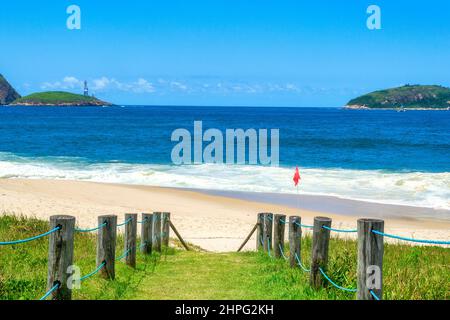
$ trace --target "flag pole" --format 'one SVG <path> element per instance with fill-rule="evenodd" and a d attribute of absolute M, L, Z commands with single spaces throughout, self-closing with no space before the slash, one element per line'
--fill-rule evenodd
<path fill-rule="evenodd" d="M 297 189 L 297 205 L 300 212 L 300 206 L 299 189 L 299 185 L 301 181 L 301 178 L 299 173 L 298 166 L 296 166 L 296 171 L 294 175 L 294 182 Z"/>

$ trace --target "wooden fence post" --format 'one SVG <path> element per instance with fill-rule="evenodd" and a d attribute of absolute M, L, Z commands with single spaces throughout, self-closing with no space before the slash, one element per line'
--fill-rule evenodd
<path fill-rule="evenodd" d="M 244 247 L 250 239 L 253 234 L 256 230 L 258 226 L 258 224 L 254 224 L 256 225 L 253 227 L 251 231 L 245 239 L 244 241 L 241 245 L 237 251 L 238 252 L 240 252 Z"/>
<path fill-rule="evenodd" d="M 153 247 L 153 251 L 160 252 L 161 252 L 161 212 L 154 212 L 153 214 L 153 218 L 152 233 L 153 239 L 152 243 Z"/>
<path fill-rule="evenodd" d="M 98 225 L 100 226 L 106 224 L 98 230 L 97 243 L 97 255 L 96 262 L 97 266 L 105 262 L 105 266 L 99 271 L 99 275 L 103 278 L 108 279 L 115 279 L 115 254 L 116 246 L 117 224 L 117 215 L 104 215 L 98 217 Z"/>
<path fill-rule="evenodd" d="M 290 254 L 290 258 L 289 256 L 290 264 L 291 268 L 293 268 L 299 265 L 296 259 L 296 254 L 300 260 L 301 258 L 301 238 L 302 234 L 301 225 L 301 218 L 298 216 L 291 216 L 289 219 L 289 234 Z"/>
<path fill-rule="evenodd" d="M 382 299 L 383 273 L 382 275 L 383 268 L 384 240 L 384 236 L 373 233 L 372 230 L 384 232 L 384 221 L 377 219 L 359 219 L 357 224 L 358 232 L 358 252 L 357 275 L 357 300 L 375 300 L 370 291 L 371 290 L 380 299 Z"/>
<path fill-rule="evenodd" d="M 274 257 L 277 258 L 283 257 L 284 251 L 283 252 L 280 250 L 284 250 L 284 237 L 285 231 L 286 215 L 276 214 L 274 217 L 274 221 L 273 242 L 273 247 Z"/>
<path fill-rule="evenodd" d="M 264 251 L 266 251 L 267 252 L 271 250 L 272 244 L 272 234 L 273 218 L 273 214 L 271 213 L 265 213 L 264 216 L 264 227 L 263 231 L 264 235 Z"/>
<path fill-rule="evenodd" d="M 75 217 L 62 215 L 50 216 L 50 228 L 53 229 L 59 226 L 59 230 L 50 234 L 49 237 L 48 273 L 47 282 L 47 289 L 49 290 L 59 284 L 58 288 L 51 293 L 52 300 L 71 300 L 72 294 L 71 285 L 68 285 L 67 281 L 70 276 L 68 272 L 68 268 L 73 265 L 74 235 L 75 221 Z"/>
<path fill-rule="evenodd" d="M 153 215 L 148 213 L 142 213 L 141 232 L 141 245 L 140 249 L 143 254 L 150 255 L 152 252 L 152 233 L 153 219 Z"/>
<path fill-rule="evenodd" d="M 170 226 L 170 222 L 169 224 L 170 218 L 170 212 L 163 212 L 161 217 L 162 219 L 162 228 L 161 235 L 162 241 L 161 239 L 162 245 L 163 246 L 167 247 L 169 246 Z"/>
<path fill-rule="evenodd" d="M 129 214 L 125 214 L 125 221 L 131 220 L 125 225 L 124 248 L 124 252 L 128 252 L 125 258 L 126 264 L 133 268 L 137 267 L 136 266 L 136 249 L 137 241 L 136 243 L 137 233 L 137 214 L 127 213 Z"/>
<path fill-rule="evenodd" d="M 312 287 L 317 288 L 324 286 L 324 280 L 322 275 L 319 269 L 320 267 L 325 273 L 327 268 L 330 234 L 330 230 L 323 228 L 323 226 L 331 227 L 332 219 L 325 217 L 314 217 L 314 224 L 312 246 L 312 256 L 310 276 L 310 284 Z"/>
<path fill-rule="evenodd" d="M 263 248 L 263 244 L 264 242 L 263 237 L 264 219 L 264 213 L 258 213 L 257 218 L 257 225 L 256 244 L 256 249 L 257 251 Z"/>
<path fill-rule="evenodd" d="M 169 219 L 169 224 L 172 229 L 185 249 L 188 251 L 190 251 L 189 247 L 188 246 L 183 239 L 171 221 Z"/>

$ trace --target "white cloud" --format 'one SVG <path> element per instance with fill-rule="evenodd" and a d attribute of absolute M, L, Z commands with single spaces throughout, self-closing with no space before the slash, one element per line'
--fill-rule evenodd
<path fill-rule="evenodd" d="M 176 89 L 174 90 L 186 91 L 188 90 L 188 86 L 183 83 L 176 81 L 171 81 L 170 84 L 171 88 Z"/>
<path fill-rule="evenodd" d="M 155 88 L 152 83 L 148 82 L 146 79 L 140 78 L 137 81 L 132 84 L 132 89 L 134 92 L 141 93 L 151 93 L 155 92 Z"/>
<path fill-rule="evenodd" d="M 114 78 L 109 78 L 105 76 L 88 81 L 88 83 L 90 90 L 95 92 L 99 91 L 103 91 L 116 90 L 133 92 L 140 93 L 151 93 L 155 92 L 155 88 L 152 83 L 147 80 L 143 78 L 140 78 L 135 81 L 127 83 L 118 81 Z M 53 82 L 46 82 L 41 85 L 41 89 L 46 90 L 57 90 L 82 89 L 84 85 L 84 81 L 80 80 L 75 77 L 71 76 L 65 76 L 62 80 Z"/>
<path fill-rule="evenodd" d="M 111 85 L 114 81 L 114 79 L 110 79 L 105 77 L 102 77 L 98 79 L 95 79 L 92 81 L 93 83 L 92 89 L 95 90 L 103 90 Z"/>
<path fill-rule="evenodd" d="M 83 84 L 83 82 L 75 77 L 71 76 L 67 76 L 62 79 L 62 81 L 50 82 L 46 82 L 41 85 L 41 89 L 46 90 L 55 90 L 62 89 L 66 90 L 69 89 L 82 88 Z"/>
<path fill-rule="evenodd" d="M 104 76 L 97 78 L 87 80 L 91 92 L 96 93 L 111 91 L 118 91 L 143 94 L 151 94 L 156 93 L 163 94 L 171 92 L 185 94 L 209 94 L 232 95 L 242 95 L 246 94 L 257 95 L 267 93 L 292 94 L 299 95 L 301 94 L 322 93 L 327 89 L 314 87 L 302 86 L 292 82 L 283 83 L 239 81 L 228 81 L 223 79 L 193 80 L 182 80 L 155 78 L 153 82 L 142 77 L 132 81 L 120 81 L 114 78 Z M 61 80 L 53 82 L 46 82 L 41 85 L 41 89 L 52 90 L 71 90 L 82 91 L 84 82 L 73 76 L 66 76 Z"/>

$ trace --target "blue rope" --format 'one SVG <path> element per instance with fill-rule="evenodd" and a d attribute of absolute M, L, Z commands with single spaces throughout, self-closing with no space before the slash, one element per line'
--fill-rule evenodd
<path fill-rule="evenodd" d="M 314 228 L 314 226 L 300 224 L 297 222 L 295 222 L 296 225 L 300 227 L 309 228 Z"/>
<path fill-rule="evenodd" d="M 105 222 L 99 226 L 95 228 L 89 229 L 81 229 L 75 228 L 75 231 L 84 233 L 86 232 L 90 232 L 98 230 L 106 226 L 107 224 L 107 222 Z"/>
<path fill-rule="evenodd" d="M 271 239 L 267 238 L 268 244 L 267 249 L 268 247 L 268 253 L 269 257 L 271 257 L 270 248 L 270 240 Z"/>
<path fill-rule="evenodd" d="M 396 239 L 414 242 L 421 243 L 435 244 L 450 245 L 450 241 L 446 241 L 428 240 L 423 240 L 410 238 L 397 236 L 395 235 L 387 234 L 379 231 L 373 230 L 372 231 L 372 232 L 378 235 L 380 235 Z"/>
<path fill-rule="evenodd" d="M 51 230 L 45 233 L 29 238 L 21 240 L 10 241 L 4 242 L 0 242 L 0 245 L 11 245 L 24 243 L 39 239 L 40 238 L 44 237 L 61 229 L 62 228 L 58 226 Z"/>
<path fill-rule="evenodd" d="M 283 224 L 287 224 L 288 222 L 283 219 L 280 219 L 280 222 Z"/>
<path fill-rule="evenodd" d="M 60 287 L 60 283 L 57 283 L 39 299 L 41 301 L 46 300 L 47 297 Z"/>
<path fill-rule="evenodd" d="M 338 285 L 330 279 L 322 269 L 323 268 L 319 267 L 319 270 L 321 273 L 332 285 L 341 290 L 351 292 L 357 292 L 357 289 L 355 289 L 345 288 Z"/>
<path fill-rule="evenodd" d="M 129 218 L 124 222 L 122 223 L 117 225 L 117 227 L 123 226 L 129 223 L 132 219 L 133 218 Z"/>
<path fill-rule="evenodd" d="M 80 281 L 86 280 L 87 279 L 99 272 L 106 264 L 105 262 L 101 262 L 103 263 L 99 265 L 95 270 L 88 274 L 80 278 Z"/>
<path fill-rule="evenodd" d="M 380 301 L 378 300 L 382 300 L 372 291 L 374 290 L 369 290 L 369 291 L 374 298 L 374 299 Z"/>
<path fill-rule="evenodd" d="M 137 221 L 138 224 L 140 224 L 144 223 L 148 220 L 150 219 L 147 217 L 145 218 L 141 221 Z"/>
<path fill-rule="evenodd" d="M 116 261 L 120 260 L 126 257 L 130 252 L 133 248 L 131 248 L 129 249 L 120 256 L 117 258 L 116 257 Z"/>
<path fill-rule="evenodd" d="M 348 230 L 338 229 L 331 228 L 327 226 L 323 225 L 322 227 L 325 229 L 332 231 L 338 232 L 351 233 L 357 232 L 357 229 L 352 229 Z"/>
<path fill-rule="evenodd" d="M 145 242 L 141 244 L 140 247 L 141 248 L 145 247 L 147 244 L 147 242 Z"/>
<path fill-rule="evenodd" d="M 295 257 L 299 265 L 303 270 L 303 271 L 308 272 L 310 272 L 310 269 L 305 268 L 301 262 L 300 258 L 298 257 L 297 253 L 295 253 Z"/>
<path fill-rule="evenodd" d="M 285 255 L 282 247 L 280 243 L 279 246 L 280 252 L 284 259 L 287 260 L 288 259 Z"/>
<path fill-rule="evenodd" d="M 264 247 L 264 243 L 262 235 L 260 238 L 261 245 Z"/>

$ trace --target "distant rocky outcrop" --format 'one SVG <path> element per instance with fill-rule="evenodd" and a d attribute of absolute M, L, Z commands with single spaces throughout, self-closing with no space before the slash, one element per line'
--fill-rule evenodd
<path fill-rule="evenodd" d="M 0 75 L 0 105 L 6 105 L 12 102 L 21 97 L 17 92 L 1 74 Z"/>
<path fill-rule="evenodd" d="M 443 110 L 450 109 L 450 88 L 436 85 L 406 85 L 401 87 L 377 91 L 356 98 L 348 102 L 345 108 L 350 109 L 399 109 L 430 110 L 434 109 L 439 110 Z"/>

